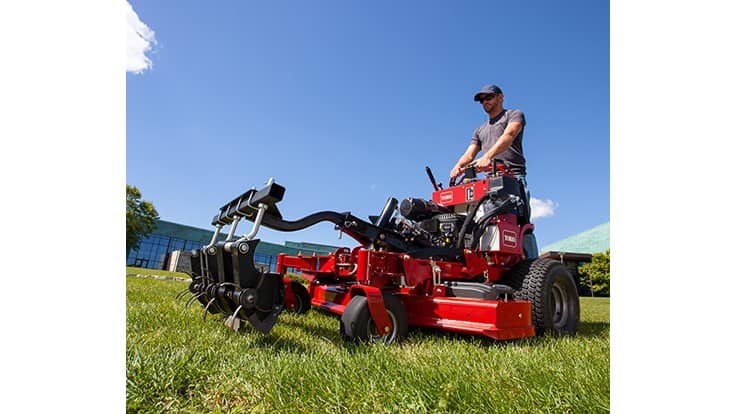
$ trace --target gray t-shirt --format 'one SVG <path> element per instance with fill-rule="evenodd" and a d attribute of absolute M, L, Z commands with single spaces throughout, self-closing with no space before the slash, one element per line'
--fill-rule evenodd
<path fill-rule="evenodd" d="M 509 122 L 521 122 L 522 127 L 512 144 L 507 150 L 496 156 L 496 158 L 501 160 L 508 166 L 511 173 L 515 175 L 526 174 L 525 161 L 522 146 L 523 133 L 525 128 L 525 117 L 522 111 L 514 109 L 515 110 L 504 110 L 496 117 L 489 120 L 476 129 L 471 139 L 471 144 L 475 144 L 481 146 L 481 155 L 488 150 L 496 143 L 506 128 Z"/>

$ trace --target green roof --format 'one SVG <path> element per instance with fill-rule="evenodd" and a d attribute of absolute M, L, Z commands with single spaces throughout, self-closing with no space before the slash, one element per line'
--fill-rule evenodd
<path fill-rule="evenodd" d="M 561 251 L 563 252 L 586 253 L 596 253 L 603 252 L 610 248 L 610 221 L 602 224 L 585 231 L 545 246 L 541 250 L 541 252 Z"/>

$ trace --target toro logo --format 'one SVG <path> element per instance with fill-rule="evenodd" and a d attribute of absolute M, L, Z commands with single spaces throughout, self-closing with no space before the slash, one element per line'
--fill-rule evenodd
<path fill-rule="evenodd" d="M 440 193 L 440 202 L 452 202 L 454 197 L 453 198 L 453 193 L 452 191 L 448 191 L 446 192 Z"/>
<path fill-rule="evenodd" d="M 511 231 L 505 230 L 503 232 L 503 244 L 507 246 L 512 248 L 517 246 L 517 238 L 515 233 Z"/>

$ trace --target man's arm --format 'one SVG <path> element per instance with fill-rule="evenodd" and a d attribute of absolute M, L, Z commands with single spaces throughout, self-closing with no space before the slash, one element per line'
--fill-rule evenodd
<path fill-rule="evenodd" d="M 460 169 L 469 163 L 473 161 L 473 160 L 480 150 L 480 146 L 476 144 L 471 143 L 468 147 L 463 155 L 462 155 L 453 168 L 450 173 L 450 179 L 457 177 L 460 173 Z"/>
<path fill-rule="evenodd" d="M 521 130 L 523 126 L 521 122 L 510 122 L 497 142 L 476 161 L 476 166 L 481 167 L 486 167 L 490 165 L 493 158 L 509 148 L 518 134 Z"/>

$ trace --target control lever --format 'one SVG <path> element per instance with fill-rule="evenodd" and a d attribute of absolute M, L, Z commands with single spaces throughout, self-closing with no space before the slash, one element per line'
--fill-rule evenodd
<path fill-rule="evenodd" d="M 439 187 L 438 186 L 431 170 L 429 166 L 425 166 L 425 169 L 428 176 L 435 190 L 435 191 L 439 191 L 441 188 L 441 183 Z"/>

